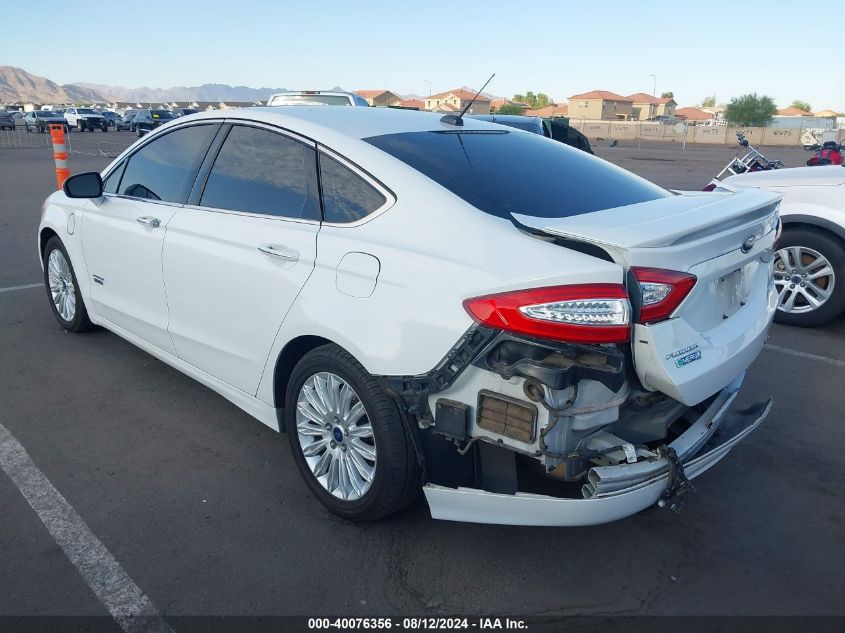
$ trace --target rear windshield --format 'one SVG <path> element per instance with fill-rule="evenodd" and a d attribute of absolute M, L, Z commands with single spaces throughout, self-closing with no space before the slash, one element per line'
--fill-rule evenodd
<path fill-rule="evenodd" d="M 629 205 L 670 196 L 669 192 L 616 166 L 583 152 L 534 134 L 487 130 L 458 132 L 411 132 L 370 137 L 364 140 L 407 164 L 482 211 L 503 218 L 513 214 L 553 218 L 573 216 L 599 210 Z"/>
<path fill-rule="evenodd" d="M 165 110 L 152 110 L 151 113 L 152 118 L 157 119 L 166 119 L 175 118 L 172 112 Z"/>
<path fill-rule="evenodd" d="M 351 105 L 349 98 L 342 95 L 289 95 L 273 98 L 269 105 L 275 106 L 288 105 L 338 105 L 347 106 Z"/>

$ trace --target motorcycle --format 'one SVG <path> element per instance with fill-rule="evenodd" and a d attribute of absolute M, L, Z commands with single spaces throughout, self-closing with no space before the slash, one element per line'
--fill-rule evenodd
<path fill-rule="evenodd" d="M 816 144 L 803 146 L 806 151 L 814 151 L 816 154 L 806 161 L 807 166 L 833 165 L 843 165 L 842 144 L 832 141 L 827 141 L 820 145 Z"/>
<path fill-rule="evenodd" d="M 713 191 L 723 179 L 733 175 L 749 172 L 765 171 L 784 167 L 784 163 L 779 160 L 771 161 L 765 158 L 757 149 L 750 145 L 743 132 L 737 132 L 738 145 L 736 154 L 731 160 L 703 189 L 703 191 Z M 743 151 L 746 152 L 740 156 Z"/>

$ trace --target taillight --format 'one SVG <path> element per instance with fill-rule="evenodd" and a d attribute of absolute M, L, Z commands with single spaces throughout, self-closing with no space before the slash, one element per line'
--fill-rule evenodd
<path fill-rule="evenodd" d="M 702 189 L 702 191 L 709 192 L 710 192 L 714 191 L 717 185 L 715 183 L 711 182 Z"/>
<path fill-rule="evenodd" d="M 624 286 L 617 284 L 584 284 L 515 291 L 489 295 L 465 300 L 463 304 L 468 313 L 479 323 L 486 326 L 519 334 L 554 340 L 583 343 L 617 343 L 627 341 L 629 337 L 630 317 L 630 304 Z"/>
<path fill-rule="evenodd" d="M 631 268 L 639 284 L 642 297 L 639 322 L 645 324 L 654 323 L 668 319 L 693 288 L 697 280 L 696 276 L 681 272 L 654 268 L 638 267 Z"/>
<path fill-rule="evenodd" d="M 773 249 L 775 250 L 778 248 L 783 229 L 783 225 L 782 221 L 780 217 L 778 217 L 777 220 L 776 232 L 775 239 L 773 245 Z"/>

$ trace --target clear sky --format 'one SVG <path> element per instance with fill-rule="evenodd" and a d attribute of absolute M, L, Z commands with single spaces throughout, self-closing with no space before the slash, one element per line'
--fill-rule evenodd
<path fill-rule="evenodd" d="M 63 0 L 38 0 L 33 4 L 20 4 L 22 18 L 6 25 L 0 38 L 0 64 L 14 65 L 61 83 L 86 82 L 133 87 L 166 87 L 212 83 L 296 89 L 343 87 L 349 90 L 387 88 L 402 94 L 437 92 L 464 85 L 478 87 L 495 71 L 496 77 L 487 90 L 503 97 L 533 89 L 561 101 L 574 94 L 600 88 L 623 94 L 653 91 L 652 73 L 657 77 L 657 94 L 670 89 L 681 106 L 694 105 L 714 93 L 720 103 L 747 91 L 768 94 L 782 107 L 797 99 L 808 101 L 815 110 L 830 108 L 845 112 L 845 72 L 842 61 L 842 32 L 845 4 L 842 0 L 805 5 L 758 0 L 658 3 L 610 0 L 567 7 L 567 3 L 415 0 L 330 2 L 323 0 L 279 1 L 145 0 L 140 3 L 92 3 L 89 17 L 76 15 L 82 6 Z"/>

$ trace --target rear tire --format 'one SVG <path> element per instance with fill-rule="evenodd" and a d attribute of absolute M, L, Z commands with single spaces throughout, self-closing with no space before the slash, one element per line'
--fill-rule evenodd
<path fill-rule="evenodd" d="M 346 351 L 333 343 L 313 350 L 304 356 L 293 370 L 287 387 L 284 421 L 295 462 L 307 485 L 322 504 L 335 514 L 347 519 L 359 521 L 377 520 L 400 510 L 418 497 L 421 489 L 419 465 L 406 427 L 394 402 L 376 378 L 371 375 Z"/>
<path fill-rule="evenodd" d="M 93 328 L 81 295 L 78 282 L 69 257 L 63 244 L 58 237 L 54 236 L 46 244 L 43 255 L 44 269 L 43 275 L 48 297 L 54 316 L 62 328 L 68 331 L 76 333 L 87 331 Z"/>
<path fill-rule="evenodd" d="M 775 283 L 780 295 L 775 322 L 803 327 L 815 327 L 828 322 L 845 312 L 845 242 L 822 230 L 805 227 L 786 227 L 781 237 L 775 259 Z"/>

